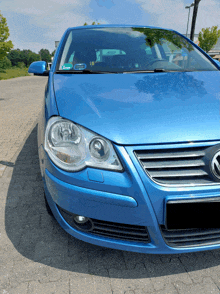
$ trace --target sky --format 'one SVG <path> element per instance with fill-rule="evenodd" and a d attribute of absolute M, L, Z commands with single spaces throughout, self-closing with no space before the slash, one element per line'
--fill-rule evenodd
<path fill-rule="evenodd" d="M 104 24 L 121 24 L 155 26 L 174 29 L 184 34 L 186 33 L 188 14 L 189 10 L 184 7 L 191 4 L 194 0 L 0 0 L 0 10 L 2 15 L 6 18 L 10 33 L 9 39 L 13 41 L 14 49 L 29 49 L 37 53 L 41 49 L 48 49 L 51 53 L 55 48 L 55 41 L 59 41 L 67 28 L 69 27 L 82 26 L 86 21 L 89 25 L 94 21 Z M 201 0 L 198 11 L 195 33 L 199 33 L 202 28 L 210 27 L 217 24 L 220 29 L 220 0 Z M 190 14 L 189 33 L 190 31 L 193 8 L 191 8 Z"/>

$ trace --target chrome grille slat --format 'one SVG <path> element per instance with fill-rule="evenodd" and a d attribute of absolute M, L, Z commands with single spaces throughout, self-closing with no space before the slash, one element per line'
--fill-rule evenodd
<path fill-rule="evenodd" d="M 213 184 L 215 183 L 213 179 L 209 174 L 206 166 L 207 162 L 205 162 L 204 157 L 206 153 L 206 149 L 211 146 L 203 147 L 191 147 L 191 145 L 188 149 L 187 147 L 181 148 L 175 148 L 148 150 L 135 150 L 134 153 L 142 167 L 146 173 L 152 180 L 158 184 L 168 186 L 176 186 L 207 185 Z"/>
<path fill-rule="evenodd" d="M 172 152 L 156 153 L 152 154 L 144 153 L 140 155 L 139 153 L 138 158 L 138 159 L 142 160 L 147 159 L 157 159 L 164 158 L 162 159 L 171 158 L 177 158 L 182 157 L 180 158 L 191 157 L 201 157 L 205 155 L 205 152 L 203 151 L 197 151 L 199 152 L 191 151 L 187 151 L 183 152 L 175 152 L 177 153 Z"/>
<path fill-rule="evenodd" d="M 165 171 L 151 171 L 151 176 L 154 177 L 158 177 L 156 178 L 163 177 L 161 178 L 168 177 L 178 177 L 183 176 L 187 177 L 196 176 L 202 176 L 207 175 L 209 174 L 205 171 L 201 169 L 197 169 L 193 170 L 185 169 L 187 170 L 181 170 L 169 171 L 171 170 Z"/>
<path fill-rule="evenodd" d="M 159 183 L 157 184 L 172 186 L 180 186 L 180 184 L 183 186 L 192 186 L 204 184 L 210 185 L 213 181 L 207 177 L 197 177 L 199 178 L 194 177 L 190 177 L 188 178 L 182 177 L 181 179 L 165 178 L 161 179 L 161 178 L 156 179 L 155 182 Z"/>
<path fill-rule="evenodd" d="M 178 160 L 172 161 L 164 161 L 164 159 L 161 163 L 161 161 L 159 162 L 155 161 L 151 161 L 145 162 L 147 161 L 142 161 L 143 166 L 148 169 L 159 168 L 170 168 L 187 167 L 194 167 L 203 166 L 206 164 L 201 160 L 187 160 L 181 161 L 183 160 L 176 161 Z"/>

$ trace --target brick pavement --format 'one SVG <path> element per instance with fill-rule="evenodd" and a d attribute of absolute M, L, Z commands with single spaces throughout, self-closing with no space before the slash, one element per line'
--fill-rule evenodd
<path fill-rule="evenodd" d="M 65 293 L 112 294 L 173 293 L 185 294 L 190 293 L 220 293 L 220 250 L 180 255 L 148 255 L 108 249 L 88 244 L 73 238 L 63 231 L 52 217 L 47 214 L 43 197 L 43 190 L 38 162 L 36 132 L 37 117 L 41 108 L 46 77 L 25 77 L 0 82 L 0 160 L 1 164 L 0 185 L 0 293 L 4 294 Z"/>

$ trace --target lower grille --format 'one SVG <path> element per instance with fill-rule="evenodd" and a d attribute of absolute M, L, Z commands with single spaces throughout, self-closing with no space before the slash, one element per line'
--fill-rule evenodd
<path fill-rule="evenodd" d="M 103 221 L 92 219 L 94 227 L 93 228 L 93 233 L 97 235 L 113 238 L 123 240 L 141 242 L 149 243 L 150 242 L 149 235 L 147 231 L 146 227 L 142 226 L 130 225 L 118 223 Z"/>
<path fill-rule="evenodd" d="M 149 235 L 146 226 L 141 226 L 125 224 L 113 222 L 103 221 L 91 218 L 88 218 L 88 225 L 84 224 L 82 226 L 74 221 L 75 214 L 73 214 L 57 206 L 61 214 L 67 223 L 74 228 L 78 230 L 82 231 L 86 233 L 109 238 L 123 240 L 136 242 L 149 243 L 150 241 Z"/>
<path fill-rule="evenodd" d="M 162 235 L 164 239 L 167 244 L 168 245 L 172 247 L 189 247 L 210 245 L 219 244 L 220 242 L 220 228 L 214 229 L 196 229 L 174 230 L 166 230 L 162 225 L 161 228 Z"/>

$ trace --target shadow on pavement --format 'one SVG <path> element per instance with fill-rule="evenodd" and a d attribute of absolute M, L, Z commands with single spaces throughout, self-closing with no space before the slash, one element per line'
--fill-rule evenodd
<path fill-rule="evenodd" d="M 25 257 L 33 261 L 63 270 L 81 273 L 89 273 L 102 276 L 108 276 L 127 279 L 133 279 L 173 275 L 185 273 L 190 271 L 199 270 L 220 265 L 220 250 L 197 253 L 178 255 L 151 255 L 127 252 L 123 251 L 108 249 L 85 243 L 74 238 L 66 233 L 51 216 L 47 213 L 44 200 L 43 187 L 38 160 L 37 139 L 37 126 L 35 126 L 16 160 L 8 192 L 5 213 L 5 225 L 7 234 L 9 238 L 18 252 Z M 125 274 L 121 274 L 123 270 L 127 270 Z"/>

